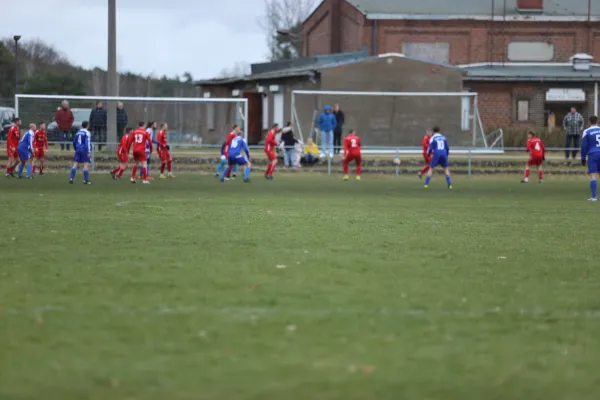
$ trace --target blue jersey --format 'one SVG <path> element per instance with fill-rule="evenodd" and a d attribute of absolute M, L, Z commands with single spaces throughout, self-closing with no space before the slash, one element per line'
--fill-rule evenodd
<path fill-rule="evenodd" d="M 588 155 L 594 155 L 594 157 L 600 156 L 600 126 L 592 126 L 585 130 L 582 137 L 581 148 L 581 159 L 585 160 Z"/>
<path fill-rule="evenodd" d="M 91 154 L 91 136 L 90 132 L 86 129 L 80 129 L 76 134 L 73 141 L 73 145 L 76 153 L 85 154 Z"/>
<path fill-rule="evenodd" d="M 19 143 L 18 145 L 18 149 L 19 153 L 33 153 L 33 147 L 34 133 L 32 130 L 28 130 L 21 138 Z"/>
<path fill-rule="evenodd" d="M 248 146 L 246 142 L 241 136 L 236 136 L 232 141 L 230 145 L 228 153 L 229 159 L 234 159 L 243 157 L 242 150 L 245 152 L 247 158 L 250 158 Z"/>
<path fill-rule="evenodd" d="M 439 133 L 435 133 L 431 138 L 430 141 L 428 153 L 436 155 L 443 155 L 448 156 L 450 147 L 447 140 L 445 136 Z"/>

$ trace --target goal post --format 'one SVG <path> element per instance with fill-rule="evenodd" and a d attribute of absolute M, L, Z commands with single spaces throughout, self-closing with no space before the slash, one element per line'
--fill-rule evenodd
<path fill-rule="evenodd" d="M 244 137 L 248 140 L 248 102 L 247 98 L 182 97 L 85 96 L 18 94 L 15 97 L 15 110 L 25 126 L 32 123 L 46 122 L 50 142 L 64 142 L 53 117 L 65 99 L 74 115 L 74 121 L 71 134 L 87 119 L 90 123 L 90 130 L 94 144 L 106 144 L 110 149 L 116 145 L 126 127 L 136 128 L 139 122 L 156 121 L 159 126 L 163 122 L 169 125 L 168 135 L 169 141 L 176 146 L 211 144 L 220 144 L 233 123 L 243 127 Z M 117 131 L 109 132 L 111 125 L 109 121 L 99 125 L 89 120 L 91 112 L 96 108 L 97 102 L 103 102 L 103 109 L 107 111 L 107 107 L 116 105 L 122 111 L 117 111 L 116 122 Z"/>
<path fill-rule="evenodd" d="M 318 119 L 326 105 L 339 104 L 345 116 L 344 135 L 351 129 L 356 130 L 365 146 L 393 146 L 412 147 L 419 146 L 426 129 L 439 126 L 442 133 L 447 136 L 451 144 L 462 147 L 484 148 L 488 147 L 479 115 L 478 102 L 478 94 L 474 92 L 389 92 L 294 90 L 291 97 L 291 111 L 292 123 L 304 141 L 308 136 L 319 141 Z"/>

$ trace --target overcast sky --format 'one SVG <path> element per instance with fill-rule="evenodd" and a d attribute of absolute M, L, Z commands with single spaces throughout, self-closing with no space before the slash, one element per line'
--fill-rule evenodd
<path fill-rule="evenodd" d="M 117 0 L 117 47 L 118 71 L 131 71 L 137 73 L 174 76 L 189 70 L 195 79 L 213 77 L 237 62 L 263 62 L 268 54 L 264 32 L 258 21 L 264 10 L 263 0 Z M 71 62 L 87 68 L 98 66 L 105 69 L 107 64 L 107 0 L 19 0 L 10 2 L 10 6 L 3 9 L 11 15 L 5 15 L 0 24 L 0 37 L 11 37 L 19 33 L 25 39 L 37 37 L 51 44 L 65 54 Z"/>

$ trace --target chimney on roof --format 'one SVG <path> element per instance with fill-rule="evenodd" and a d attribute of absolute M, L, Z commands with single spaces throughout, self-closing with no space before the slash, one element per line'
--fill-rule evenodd
<path fill-rule="evenodd" d="M 583 53 L 578 53 L 569 58 L 575 71 L 589 71 L 590 69 L 593 58 L 591 55 Z"/>
<path fill-rule="evenodd" d="M 544 0 L 517 0 L 517 8 L 519 11 L 530 12 L 539 12 L 543 11 L 543 4 Z"/>

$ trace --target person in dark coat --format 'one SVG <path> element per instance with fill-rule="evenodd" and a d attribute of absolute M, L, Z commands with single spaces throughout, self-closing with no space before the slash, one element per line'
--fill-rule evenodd
<path fill-rule="evenodd" d="M 70 143 L 72 139 L 72 134 L 71 132 L 74 120 L 74 116 L 69 106 L 69 102 L 67 100 L 63 100 L 61 107 L 56 111 L 54 118 L 57 124 L 58 128 L 60 132 L 61 140 L 61 150 L 70 150 Z"/>
<path fill-rule="evenodd" d="M 123 103 L 119 102 L 117 106 L 117 134 L 119 141 L 122 137 L 124 132 L 128 124 L 128 117 L 127 113 L 124 109 Z"/>
<path fill-rule="evenodd" d="M 343 112 L 340 108 L 339 104 L 335 104 L 333 113 L 336 119 L 336 126 L 334 130 L 334 143 L 335 153 L 338 154 L 340 153 L 342 144 L 341 141 L 343 130 L 343 126 L 345 122 L 345 116 Z"/>
<path fill-rule="evenodd" d="M 102 101 L 97 101 L 96 108 L 91 111 L 89 119 L 90 131 L 92 135 L 92 140 L 97 142 L 99 152 L 101 150 L 104 143 L 106 143 L 107 123 L 107 113 L 103 106 Z"/>
<path fill-rule="evenodd" d="M 292 126 L 291 122 L 288 122 L 282 130 L 281 141 L 284 147 L 284 168 L 290 167 L 290 168 L 294 166 L 294 155 L 295 145 L 297 141 L 294 137 Z"/>

